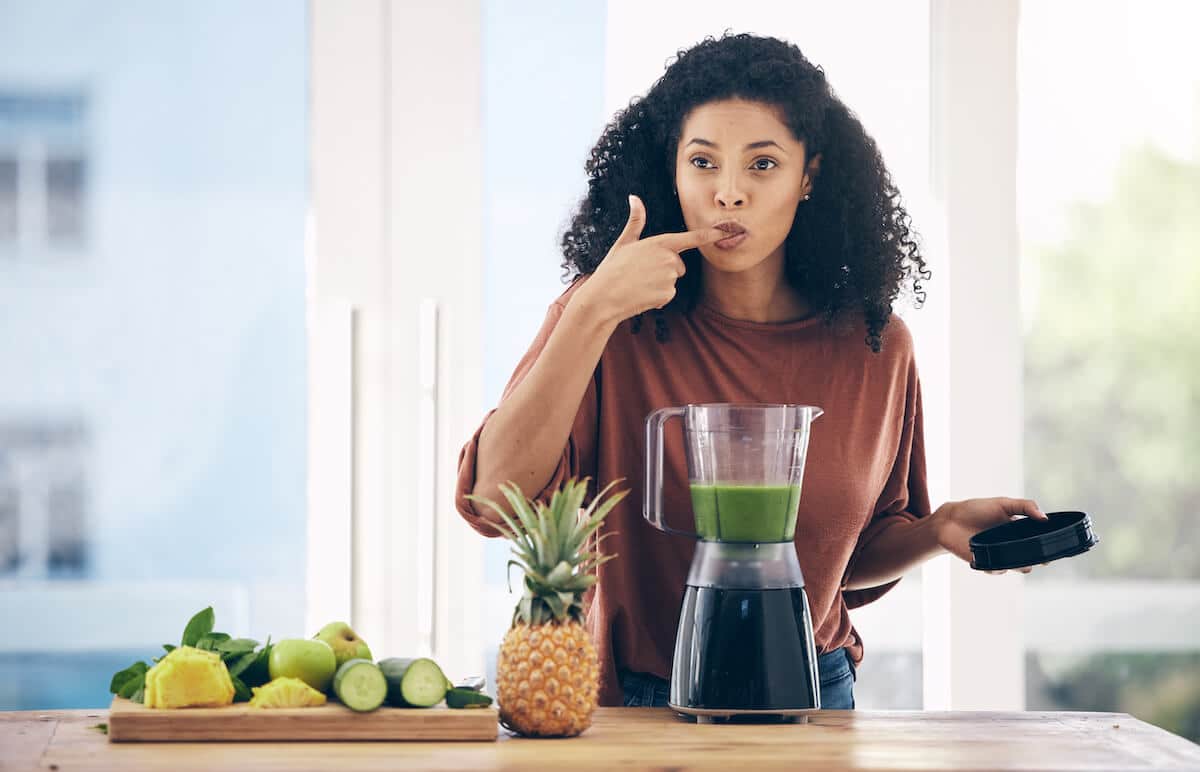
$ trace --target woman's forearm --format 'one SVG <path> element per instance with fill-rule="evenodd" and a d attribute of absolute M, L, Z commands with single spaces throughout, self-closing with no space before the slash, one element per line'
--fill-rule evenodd
<path fill-rule="evenodd" d="M 939 540 L 939 528 L 945 507 L 940 507 L 934 513 L 911 522 L 900 521 L 881 532 L 863 548 L 848 579 L 846 589 L 855 590 L 871 588 L 886 584 L 901 577 L 906 573 L 933 557 L 946 552 Z"/>
<path fill-rule="evenodd" d="M 473 494 L 504 502 L 498 486 L 507 481 L 516 482 L 527 496 L 532 497 L 549 482 L 558 464 L 580 406 L 606 344 L 618 323 L 591 305 L 582 287 L 571 299 L 532 368 L 510 395 L 504 399 L 486 423 L 479 439 L 476 480 Z"/>

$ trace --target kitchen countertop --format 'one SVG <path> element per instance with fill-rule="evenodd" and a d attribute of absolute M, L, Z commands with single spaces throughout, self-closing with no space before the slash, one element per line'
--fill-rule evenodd
<path fill-rule="evenodd" d="M 804 725 L 700 725 L 684 722 L 668 709 L 598 708 L 591 728 L 577 739 L 525 740 L 501 730 L 498 742 L 369 742 L 113 743 L 93 726 L 107 720 L 107 710 L 0 712 L 0 770 L 45 769 L 57 770 L 120 769 L 212 770 L 222 767 L 251 770 L 442 769 L 698 769 L 773 768 L 839 770 L 945 769 L 966 770 L 1200 770 L 1200 746 L 1126 714 L 1069 712 L 822 711 Z"/>

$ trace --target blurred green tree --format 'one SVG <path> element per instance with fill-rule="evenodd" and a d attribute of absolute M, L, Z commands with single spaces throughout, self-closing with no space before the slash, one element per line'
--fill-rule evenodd
<path fill-rule="evenodd" d="M 1025 342 L 1025 473 L 1028 493 L 1047 511 L 1077 509 L 1089 512 L 1102 543 L 1082 558 L 1055 564 L 1055 579 L 1076 576 L 1175 579 L 1200 577 L 1200 324 L 1200 164 L 1183 162 L 1143 146 L 1123 156 L 1111 198 L 1099 204 L 1081 204 L 1072 209 L 1067 239 L 1050 247 L 1022 249 L 1036 280 L 1036 302 Z"/>
<path fill-rule="evenodd" d="M 1028 493 L 1046 510 L 1082 509 L 1092 518 L 1102 543 L 1083 558 L 1056 563 L 1053 572 L 1033 573 L 1034 581 L 1059 581 L 1070 576 L 1169 579 L 1200 579 L 1200 324 L 1200 165 L 1172 159 L 1152 147 L 1141 147 L 1122 158 L 1111 198 L 1098 204 L 1079 204 L 1071 210 L 1067 239 L 1050 247 L 1022 249 L 1037 286 L 1033 316 L 1025 340 L 1025 473 Z M 1043 674 L 1038 654 L 1031 651 L 1031 709 L 1122 711 L 1200 742 L 1200 654 L 1172 652 L 1082 653 L 1058 678 Z"/>

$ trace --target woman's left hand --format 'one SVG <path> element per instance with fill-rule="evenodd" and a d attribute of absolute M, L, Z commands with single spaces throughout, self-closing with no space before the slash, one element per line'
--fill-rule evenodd
<path fill-rule="evenodd" d="M 983 530 L 1017 519 L 1021 514 L 1046 521 L 1047 516 L 1033 500 L 997 497 L 964 500 L 956 502 L 948 502 L 931 515 L 936 519 L 937 540 L 941 546 L 970 564 L 973 558 L 969 545 L 970 538 Z M 1032 566 L 1018 569 L 1023 573 L 1030 573 Z M 986 572 L 997 574 L 1005 572 L 1001 570 Z"/>

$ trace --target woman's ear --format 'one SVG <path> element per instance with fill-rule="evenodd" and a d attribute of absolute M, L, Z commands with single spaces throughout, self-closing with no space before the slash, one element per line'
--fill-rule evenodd
<path fill-rule="evenodd" d="M 802 186 L 802 195 L 807 198 L 811 193 L 814 180 L 819 174 L 821 155 L 817 153 L 809 162 L 806 168 L 805 180 Z"/>

